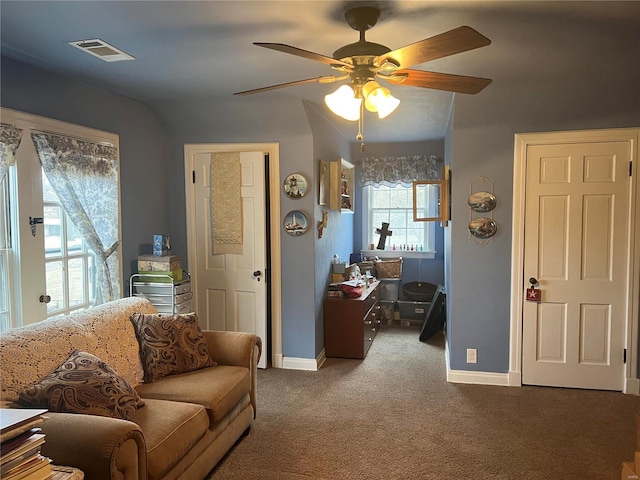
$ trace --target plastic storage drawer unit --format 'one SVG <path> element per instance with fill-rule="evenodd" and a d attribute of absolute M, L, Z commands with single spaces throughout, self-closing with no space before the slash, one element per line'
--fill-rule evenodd
<path fill-rule="evenodd" d="M 380 284 L 380 300 L 396 301 L 398 299 L 400 278 L 379 278 Z"/>

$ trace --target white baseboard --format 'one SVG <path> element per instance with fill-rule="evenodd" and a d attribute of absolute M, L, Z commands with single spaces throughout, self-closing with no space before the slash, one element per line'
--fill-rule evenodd
<path fill-rule="evenodd" d="M 453 383 L 477 384 L 503 386 L 509 386 L 509 375 L 505 373 L 483 372 L 477 371 L 447 370 L 447 381 Z"/>
<path fill-rule="evenodd" d="M 508 381 L 509 381 L 508 385 L 510 386 L 521 387 L 522 385 L 522 373 L 518 371 L 516 371 L 510 370 L 508 374 Z"/>
<path fill-rule="evenodd" d="M 500 373 L 475 371 L 453 370 L 450 369 L 450 361 L 448 343 L 445 338 L 446 377 L 448 382 L 453 383 L 478 384 L 485 385 L 508 386 L 521 386 L 519 373 L 517 379 L 511 374 L 518 372 Z"/>
<path fill-rule="evenodd" d="M 282 366 L 279 368 L 296 370 L 317 371 L 323 365 L 326 359 L 325 354 L 324 348 L 316 359 L 301 358 L 291 357 L 283 357 Z"/>
<path fill-rule="evenodd" d="M 272 357 L 272 367 L 275 368 L 283 368 L 283 355 L 281 354 L 274 354 Z"/>
<path fill-rule="evenodd" d="M 625 381 L 624 390 L 623 388 L 623 393 L 633 395 L 640 395 L 640 379 L 628 378 L 626 378 Z"/>

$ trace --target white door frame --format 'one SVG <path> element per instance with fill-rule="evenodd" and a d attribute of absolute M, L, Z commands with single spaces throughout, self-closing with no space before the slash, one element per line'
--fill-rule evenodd
<path fill-rule="evenodd" d="M 637 204 L 640 200 L 640 183 L 638 171 L 638 144 L 640 140 L 640 128 L 623 128 L 617 129 L 557 132 L 547 132 L 515 135 L 513 194 L 511 281 L 510 355 L 509 362 L 509 386 L 522 386 L 522 329 L 525 280 L 524 275 L 524 247 L 526 164 L 527 148 L 532 145 L 540 145 L 588 142 L 629 141 L 631 145 L 631 160 L 633 164 L 633 173 L 631 180 L 629 220 L 630 224 L 628 244 L 629 258 L 633 259 L 628 274 L 629 286 L 627 316 L 625 323 L 627 358 L 625 369 L 624 393 L 640 395 L 640 380 L 638 380 L 638 326 L 640 311 L 640 208 Z"/>
<path fill-rule="evenodd" d="M 273 368 L 282 368 L 281 294 L 281 241 L 280 218 L 280 184 L 279 161 L 279 143 L 260 143 L 216 144 L 185 144 L 184 149 L 185 181 L 187 236 L 187 252 L 192 278 L 197 278 L 197 265 L 194 260 L 196 251 L 195 186 L 192 180 L 192 173 L 195 169 L 195 156 L 200 153 L 261 151 L 269 155 L 269 168 L 270 220 L 271 266 L 269 287 L 271 294 L 271 362 Z M 268 345 L 263 345 L 263 355 L 267 350 Z"/>

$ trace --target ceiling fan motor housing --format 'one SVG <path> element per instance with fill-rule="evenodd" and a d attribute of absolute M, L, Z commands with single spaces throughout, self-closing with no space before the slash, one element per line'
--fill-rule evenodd
<path fill-rule="evenodd" d="M 340 60 L 349 62 L 351 57 L 366 56 L 371 57 L 372 59 L 371 63 L 373 63 L 373 58 L 387 53 L 391 51 L 391 49 L 383 45 L 362 40 L 357 42 L 346 45 L 340 48 L 333 53 L 333 58 Z"/>
<path fill-rule="evenodd" d="M 344 46 L 336 50 L 333 55 L 333 58 L 357 65 L 367 64 L 372 65 L 375 57 L 388 53 L 392 49 L 380 44 L 366 41 L 364 32 L 376 25 L 380 15 L 380 9 L 373 7 L 358 7 L 348 10 L 345 14 L 345 18 L 352 29 L 359 31 L 360 35 L 359 41 Z M 363 57 L 362 59 L 353 57 Z"/>

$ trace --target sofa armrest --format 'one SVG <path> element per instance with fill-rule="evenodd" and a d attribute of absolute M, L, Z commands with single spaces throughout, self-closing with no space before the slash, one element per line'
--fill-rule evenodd
<path fill-rule="evenodd" d="M 147 478 L 147 464 L 145 440 L 138 425 L 130 421 L 99 416 L 78 414 L 50 412 L 46 414 L 47 419 L 42 425 L 42 431 L 46 434 L 45 443 L 42 448 L 42 454 L 50 458 L 54 464 L 76 467 L 83 471 L 88 479 L 109 480 L 113 479 L 134 480 Z"/>
<path fill-rule="evenodd" d="M 208 350 L 213 360 L 219 364 L 223 365 L 240 366 L 248 368 L 251 375 L 251 389 L 250 396 L 255 418 L 256 412 L 257 365 L 262 352 L 262 343 L 260 337 L 254 334 L 244 332 L 204 330 L 203 334 L 206 340 Z"/>

